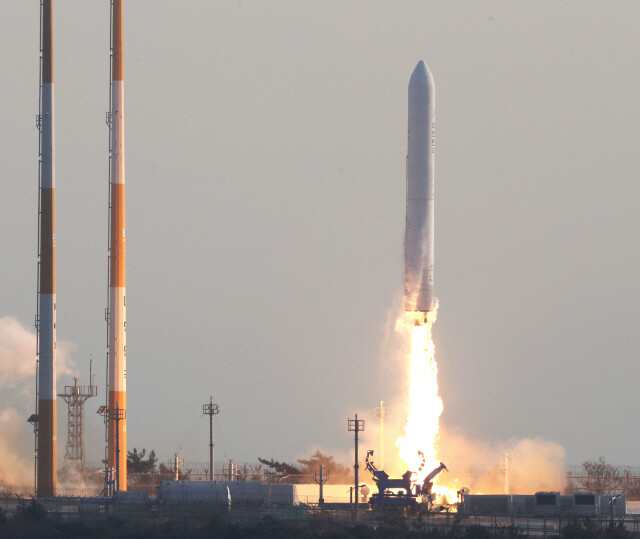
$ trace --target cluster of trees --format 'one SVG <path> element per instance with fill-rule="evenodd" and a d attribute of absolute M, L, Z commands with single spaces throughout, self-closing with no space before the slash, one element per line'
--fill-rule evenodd
<path fill-rule="evenodd" d="M 140 452 L 134 447 L 132 451 L 128 451 L 127 458 L 127 472 L 130 474 L 159 474 L 169 479 L 175 478 L 175 470 L 171 468 L 163 463 L 159 463 L 154 450 L 151 450 L 147 456 L 145 447 Z M 190 476 L 191 470 L 180 470 L 179 475 L 179 480 L 188 480 Z M 142 483 L 145 481 L 138 481 L 137 482 Z"/>
<path fill-rule="evenodd" d="M 351 481 L 353 472 L 351 468 L 337 463 L 332 456 L 326 455 L 318 450 L 307 459 L 298 459 L 295 464 L 278 461 L 274 459 L 258 458 L 260 464 L 239 466 L 236 470 L 235 477 L 240 480 L 260 480 L 267 474 L 287 475 L 282 481 L 293 483 L 304 483 L 313 482 L 314 473 L 317 474 L 321 465 L 329 483 L 347 483 Z M 140 451 L 134 448 L 127 454 L 127 473 L 132 474 L 148 474 L 157 473 L 173 477 L 175 471 L 163 463 L 159 463 L 154 450 L 147 453 L 145 447 Z M 180 472 L 180 479 L 188 479 L 191 470 Z"/>
<path fill-rule="evenodd" d="M 320 465 L 323 465 L 323 472 L 330 483 L 346 483 L 352 480 L 352 469 L 335 462 L 334 457 L 322 454 L 318 449 L 309 459 L 297 459 L 297 465 L 284 462 L 280 462 L 273 459 L 258 458 L 259 462 L 268 468 L 268 473 L 288 474 L 290 476 L 287 482 L 306 483 L 313 481 L 313 475 L 319 471 Z"/>
<path fill-rule="evenodd" d="M 569 477 L 568 492 L 571 493 L 578 491 L 587 491 L 602 495 L 606 495 L 625 494 L 628 499 L 640 499 L 640 477 L 634 475 L 629 467 L 613 465 L 609 463 L 602 456 L 595 460 L 590 460 L 584 461 L 581 465 L 577 476 L 570 474 Z"/>
<path fill-rule="evenodd" d="M 157 458 L 154 450 L 151 450 L 148 456 L 146 456 L 146 450 L 144 447 L 140 453 L 135 447 L 132 451 L 128 451 L 127 456 L 127 473 L 153 473 L 157 471 L 156 468 Z"/>

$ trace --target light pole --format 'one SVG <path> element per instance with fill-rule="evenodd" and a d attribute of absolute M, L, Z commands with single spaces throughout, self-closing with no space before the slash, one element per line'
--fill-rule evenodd
<path fill-rule="evenodd" d="M 384 405 L 384 401 L 381 400 L 379 406 L 374 409 L 374 413 L 375 417 L 379 418 L 380 428 L 380 443 L 379 447 L 380 455 L 380 469 L 384 469 L 384 419 L 388 416 L 389 412 L 389 407 Z"/>
<path fill-rule="evenodd" d="M 273 479 L 282 479 L 287 478 L 289 474 L 287 473 L 283 473 L 279 474 L 275 473 L 266 473 L 265 475 L 267 476 L 268 482 L 268 489 L 267 504 L 271 505 L 272 483 Z"/>
<path fill-rule="evenodd" d="M 619 494 L 614 496 L 609 500 L 610 512 L 610 528 L 614 528 L 614 507 L 618 498 L 622 496 Z"/>
<path fill-rule="evenodd" d="M 359 467 L 358 460 L 358 432 L 364 431 L 364 420 L 358 420 L 357 414 L 355 414 L 355 419 L 348 419 L 348 431 L 355 433 L 355 465 L 354 463 L 355 479 L 354 487 L 355 495 L 355 509 L 354 518 L 357 523 L 358 520 L 358 489 L 359 485 L 358 476 L 358 471 Z"/>
<path fill-rule="evenodd" d="M 210 451 L 210 480 L 213 481 L 214 479 L 214 452 L 213 429 L 213 416 L 219 414 L 219 408 L 218 404 L 213 403 L 213 398 L 211 395 L 209 403 L 203 405 L 203 415 L 210 415 L 210 445 L 209 443 Z"/>
<path fill-rule="evenodd" d="M 319 486 L 319 505 L 322 511 L 324 504 L 323 489 L 323 485 L 327 482 L 328 478 L 328 473 L 324 474 L 323 466 L 324 465 L 320 464 L 319 469 L 319 477 L 314 469 L 314 480 Z"/>
<path fill-rule="evenodd" d="M 120 491 L 120 477 L 121 473 L 120 466 L 120 443 L 119 445 L 120 421 L 127 419 L 126 418 L 126 408 L 119 408 L 119 400 L 116 404 L 115 408 L 110 408 L 107 406 L 102 406 L 99 408 L 97 413 L 103 416 L 107 425 L 111 421 L 115 421 L 116 435 L 115 446 L 116 450 L 115 485 L 113 488 L 109 475 L 110 476 L 107 460 L 105 460 L 105 490 L 108 496 L 116 492 Z M 126 475 L 127 471 L 125 468 L 124 472 Z"/>

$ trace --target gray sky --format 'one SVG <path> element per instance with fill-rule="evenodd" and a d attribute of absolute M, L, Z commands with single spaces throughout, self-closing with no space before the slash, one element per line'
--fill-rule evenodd
<path fill-rule="evenodd" d="M 640 3 L 621 2 L 216 2 L 137 0 L 125 4 L 125 101 L 126 119 L 128 354 L 128 447 L 154 448 L 163 461 L 182 447 L 186 461 L 208 459 L 208 424 L 200 409 L 212 392 L 222 411 L 216 422 L 216 457 L 243 462 L 262 456 L 293 461 L 317 446 L 346 454 L 353 442 L 345 421 L 357 411 L 368 421 L 380 398 L 393 404 L 407 383 L 402 364 L 389 358 L 389 338 L 402 294 L 407 92 L 408 79 L 418 59 L 427 61 L 437 87 L 436 224 L 436 293 L 441 306 L 434 332 L 444 408 L 443 425 L 489 443 L 520 437 L 542 437 L 564 445 L 570 464 L 601 455 L 614 462 L 636 464 L 638 313 L 640 261 L 635 234 L 639 227 L 640 117 L 638 72 Z M 87 403 L 87 459 L 102 459 L 102 423 L 94 412 L 104 399 L 107 215 L 109 2 L 56 1 L 54 10 L 56 121 L 58 339 L 78 345 L 72 356 L 86 383 L 89 355 L 93 355 L 100 391 L 98 401 Z M 3 98 L 0 107 L 0 201 L 0 316 L 14 316 L 30 328 L 36 308 L 38 3 L 0 0 L 3 16 L 0 40 Z M 13 387 L 0 386 L 0 399 L 7 403 L 33 403 Z M 66 412 L 60 402 L 59 453 L 65 452 Z M 59 378 L 59 390 L 72 379 Z"/>

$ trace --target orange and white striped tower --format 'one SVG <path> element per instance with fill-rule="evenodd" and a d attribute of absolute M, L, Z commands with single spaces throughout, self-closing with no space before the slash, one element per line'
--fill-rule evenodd
<path fill-rule="evenodd" d="M 127 491 L 126 382 L 126 283 L 125 174 L 124 112 L 123 39 L 122 0 L 112 0 L 111 7 L 112 42 L 111 47 L 111 98 L 109 119 L 110 133 L 110 199 L 109 282 L 108 355 L 109 376 L 108 411 L 108 465 L 117 471 L 117 479 L 116 490 Z"/>
<path fill-rule="evenodd" d="M 55 496 L 57 479 L 56 368 L 56 290 L 55 267 L 56 240 L 55 231 L 55 179 L 54 92 L 53 61 L 52 0 L 41 0 L 41 42 L 40 107 L 37 123 L 40 132 L 39 193 L 39 244 L 38 285 L 38 313 L 36 318 L 38 331 L 37 350 L 38 357 L 37 400 L 37 461 L 36 474 L 37 496 Z"/>

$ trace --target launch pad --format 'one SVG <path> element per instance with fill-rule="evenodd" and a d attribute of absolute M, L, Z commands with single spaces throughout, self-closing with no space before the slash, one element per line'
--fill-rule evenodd
<path fill-rule="evenodd" d="M 425 460 L 423 453 L 419 452 L 422 459 L 421 464 L 416 472 L 408 470 L 399 478 L 391 479 L 388 473 L 377 468 L 372 459 L 374 451 L 368 450 L 366 460 L 366 469 L 372 473 L 374 482 L 378 488 L 378 492 L 372 495 L 369 503 L 374 508 L 378 506 L 412 507 L 418 504 L 418 499 L 429 508 L 433 501 L 432 494 L 433 480 L 443 470 L 448 470 L 442 462 L 426 476 L 421 485 L 416 483 L 415 478 L 424 470 Z"/>

